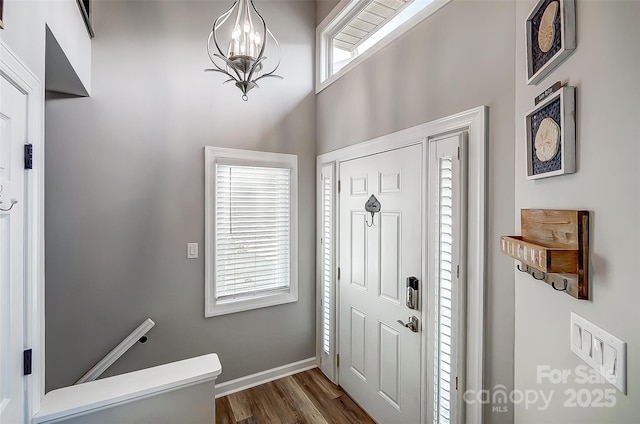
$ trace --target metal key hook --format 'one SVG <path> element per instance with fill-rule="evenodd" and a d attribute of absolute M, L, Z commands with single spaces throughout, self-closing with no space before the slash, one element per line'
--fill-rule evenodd
<path fill-rule="evenodd" d="M 7 212 L 11 210 L 14 206 L 14 205 L 18 203 L 18 201 L 17 200 L 12 198 L 13 199 L 10 199 L 11 204 L 8 208 L 4 208 L 0 207 L 0 211 L 5 212 Z M 0 197 L 1 199 L 1 194 L 3 190 L 3 185 L 0 185 Z M 0 198 L 0 205 L 5 202 L 3 202 Z"/>
<path fill-rule="evenodd" d="M 379 212 L 381 208 L 381 205 L 377 198 L 373 195 L 372 194 L 365 204 L 365 209 L 366 211 L 371 213 L 372 220 L 370 225 L 365 217 L 366 226 L 370 227 L 374 225 L 374 217 L 375 213 Z"/>

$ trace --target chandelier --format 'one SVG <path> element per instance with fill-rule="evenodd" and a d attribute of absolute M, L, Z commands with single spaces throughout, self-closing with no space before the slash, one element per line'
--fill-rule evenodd
<path fill-rule="evenodd" d="M 204 71 L 221 72 L 230 78 L 226 82 L 235 81 L 235 85 L 243 92 L 242 99 L 248 100 L 247 93 L 252 89 L 258 86 L 257 81 L 263 78 L 274 77 L 282 79 L 282 77 L 274 74 L 280 63 L 280 45 L 267 27 L 265 21 L 256 8 L 252 0 L 236 0 L 230 9 L 215 20 L 212 30 L 208 38 L 207 51 L 210 59 L 215 67 Z M 277 52 L 277 59 L 274 67 L 267 72 L 265 62 L 267 58 L 265 54 L 268 38 L 272 40 Z M 225 53 L 221 48 L 220 44 L 228 46 Z M 235 11 L 235 22 L 231 25 L 231 18 Z M 223 35 L 222 40 L 219 35 Z"/>

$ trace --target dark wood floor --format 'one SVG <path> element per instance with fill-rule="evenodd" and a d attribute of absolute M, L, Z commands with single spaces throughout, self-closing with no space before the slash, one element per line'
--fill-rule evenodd
<path fill-rule="evenodd" d="M 216 424 L 301 424 L 305 423 L 334 424 L 375 423 L 341 388 L 333 384 L 316 368 L 301 373 L 261 385 L 253 388 L 216 399 Z"/>

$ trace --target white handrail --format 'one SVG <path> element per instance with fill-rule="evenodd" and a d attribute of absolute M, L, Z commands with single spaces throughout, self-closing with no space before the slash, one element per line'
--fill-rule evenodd
<path fill-rule="evenodd" d="M 119 344 L 75 383 L 73 384 L 79 384 L 95 380 L 103 373 L 116 361 L 148 332 L 155 324 L 150 318 L 148 318 L 131 333 Z"/>

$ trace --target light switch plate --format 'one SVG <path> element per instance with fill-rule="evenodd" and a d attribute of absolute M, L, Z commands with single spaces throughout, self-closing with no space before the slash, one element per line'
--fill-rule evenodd
<path fill-rule="evenodd" d="M 195 243 L 188 243 L 187 246 L 187 259 L 194 259 L 198 258 L 198 244 L 197 242 Z"/>
<path fill-rule="evenodd" d="M 624 394 L 627 392 L 626 383 L 626 343 L 592 323 L 573 312 L 571 314 L 571 334 L 570 341 L 571 351 L 582 359 Z M 577 340 L 581 340 L 581 345 L 578 345 Z"/>

